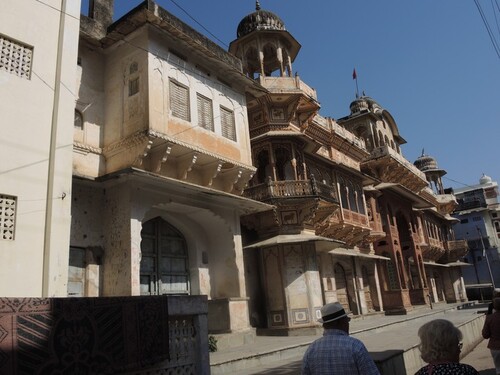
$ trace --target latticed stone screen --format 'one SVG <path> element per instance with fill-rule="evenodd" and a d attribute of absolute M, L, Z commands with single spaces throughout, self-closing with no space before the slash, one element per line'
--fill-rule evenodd
<path fill-rule="evenodd" d="M 0 34 L 0 70 L 6 71 L 19 77 L 23 78 L 30 79 L 31 75 L 32 58 L 33 54 L 33 48 L 20 43 Z"/>
<path fill-rule="evenodd" d="M 15 225 L 16 205 L 16 198 L 12 196 L 0 195 L 0 240 L 14 240 Z"/>

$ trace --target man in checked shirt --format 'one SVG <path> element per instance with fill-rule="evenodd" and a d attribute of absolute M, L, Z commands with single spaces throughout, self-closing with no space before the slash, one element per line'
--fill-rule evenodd
<path fill-rule="evenodd" d="M 327 304 L 321 308 L 321 312 L 322 318 L 317 321 L 323 324 L 324 332 L 323 337 L 316 340 L 309 346 L 303 358 L 302 369 L 302 375 L 333 375 L 337 374 L 344 375 L 380 375 L 380 373 L 370 356 L 364 344 L 359 340 L 349 336 L 349 324 L 350 320 L 342 306 L 339 302 Z"/>

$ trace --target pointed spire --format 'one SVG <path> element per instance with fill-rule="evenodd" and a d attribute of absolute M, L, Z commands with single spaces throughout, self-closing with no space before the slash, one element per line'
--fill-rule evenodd
<path fill-rule="evenodd" d="M 421 156 L 424 156 L 424 149 L 423 147 Z"/>
<path fill-rule="evenodd" d="M 261 9 L 259 0 L 256 0 L 256 11 L 259 11 Z"/>

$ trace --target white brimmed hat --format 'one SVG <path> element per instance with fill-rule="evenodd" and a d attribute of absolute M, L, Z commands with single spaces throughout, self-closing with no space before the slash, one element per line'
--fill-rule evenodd
<path fill-rule="evenodd" d="M 321 315 L 322 317 L 317 320 L 321 323 L 326 323 L 337 320 L 344 317 L 347 317 L 347 314 L 344 309 L 342 305 L 338 302 L 333 302 L 335 303 L 330 303 L 323 306 L 320 311 L 321 311 Z"/>

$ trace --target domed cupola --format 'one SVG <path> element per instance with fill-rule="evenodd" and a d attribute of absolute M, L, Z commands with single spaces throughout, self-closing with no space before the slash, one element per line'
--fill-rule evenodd
<path fill-rule="evenodd" d="M 414 164 L 420 171 L 424 172 L 432 170 L 437 170 L 438 168 L 437 162 L 432 156 L 426 155 L 422 152 L 422 155 L 419 157 L 417 159 L 414 163 Z"/>
<path fill-rule="evenodd" d="M 286 30 L 283 21 L 275 14 L 269 11 L 261 10 L 260 3 L 258 0 L 256 3 L 256 11 L 248 15 L 241 20 L 238 26 L 237 31 L 237 38 L 240 38 L 256 30 Z"/>
<path fill-rule="evenodd" d="M 272 12 L 261 9 L 259 0 L 256 0 L 256 10 L 242 19 L 237 28 L 237 39 L 231 42 L 229 48 L 229 52 L 239 58 L 242 62 L 243 72 L 252 78 L 257 78 L 253 75 L 264 76 L 271 76 L 274 72 L 279 71 L 279 76 L 283 77 L 287 76 L 292 77 L 292 64 L 300 49 L 300 45 L 286 29 L 283 21 L 277 15 Z"/>
<path fill-rule="evenodd" d="M 438 168 L 438 164 L 435 158 L 431 156 L 424 154 L 424 150 L 422 150 L 422 156 L 418 157 L 414 164 L 420 171 L 424 172 L 429 183 L 432 189 L 434 186 L 434 191 L 438 194 L 444 194 L 444 189 L 441 177 L 448 173 L 444 170 Z"/>
<path fill-rule="evenodd" d="M 481 185 L 488 184 L 492 182 L 492 178 L 491 177 L 486 175 L 483 173 L 482 177 L 480 178 L 479 182 Z"/>
<path fill-rule="evenodd" d="M 350 104 L 350 108 L 351 114 L 361 113 L 362 112 L 366 112 L 369 110 L 369 106 L 368 101 L 364 98 L 366 97 L 360 97 L 355 100 Z"/>
<path fill-rule="evenodd" d="M 357 98 L 350 104 L 350 108 L 351 114 L 354 114 L 369 111 L 374 113 L 378 113 L 383 111 L 382 107 L 372 98 L 363 94 L 361 97 Z"/>

